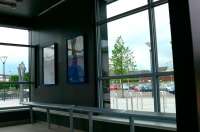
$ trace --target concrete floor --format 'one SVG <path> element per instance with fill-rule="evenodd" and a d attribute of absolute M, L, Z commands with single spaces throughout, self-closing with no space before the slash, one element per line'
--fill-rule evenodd
<path fill-rule="evenodd" d="M 28 124 L 13 126 L 4 127 L 0 127 L 0 132 L 69 132 L 69 129 L 65 127 L 55 125 L 51 125 L 51 127 L 49 130 L 47 127 L 47 123 L 41 122 L 37 123 L 36 123 L 32 125 L 33 124 Z M 73 132 L 83 132 L 85 131 L 76 130 Z"/>

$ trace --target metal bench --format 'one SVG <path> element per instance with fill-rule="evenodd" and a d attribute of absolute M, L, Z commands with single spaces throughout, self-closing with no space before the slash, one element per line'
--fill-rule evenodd
<path fill-rule="evenodd" d="M 93 123 L 95 117 L 96 119 L 96 114 L 101 115 L 106 115 L 110 117 L 122 117 L 128 119 L 129 121 L 128 123 L 130 127 L 130 132 L 135 132 L 135 120 L 148 121 L 152 121 L 160 123 L 162 122 L 167 123 L 176 124 L 176 118 L 174 114 L 159 113 L 149 112 L 136 112 L 120 110 L 102 109 L 103 108 L 88 107 L 71 105 L 53 104 L 45 103 L 27 102 L 28 103 L 24 103 L 24 105 L 28 105 L 30 109 L 30 120 L 32 124 L 33 122 L 33 108 L 42 108 L 46 110 L 47 116 L 48 127 L 50 128 L 51 123 L 50 120 L 50 110 L 63 111 L 67 111 L 69 112 L 70 128 L 70 132 L 73 132 L 73 120 L 74 114 L 81 113 L 87 113 L 87 118 L 89 122 L 89 132 L 93 132 Z M 99 120 L 102 121 L 106 121 L 105 117 L 104 120 Z"/>

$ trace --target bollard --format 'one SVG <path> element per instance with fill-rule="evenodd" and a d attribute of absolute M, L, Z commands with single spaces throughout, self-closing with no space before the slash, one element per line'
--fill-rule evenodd
<path fill-rule="evenodd" d="M 128 98 L 126 98 L 126 110 L 128 110 Z"/>
<path fill-rule="evenodd" d="M 134 106 L 133 101 L 133 97 L 131 95 L 131 108 L 133 112 L 133 104 Z"/>

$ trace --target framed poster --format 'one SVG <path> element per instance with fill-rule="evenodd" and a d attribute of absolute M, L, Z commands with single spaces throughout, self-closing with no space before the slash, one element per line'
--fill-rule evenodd
<path fill-rule="evenodd" d="M 84 45 L 84 36 L 77 36 L 77 37 L 67 40 L 67 78 L 68 82 L 73 83 L 84 83 L 86 81 L 85 72 L 85 68 Z"/>
<path fill-rule="evenodd" d="M 47 46 L 43 48 L 43 79 L 44 85 L 53 85 L 56 83 L 55 74 L 56 76 L 55 72 L 56 68 L 55 62 L 56 54 L 55 52 L 56 52 L 55 48 L 56 50 L 56 45 L 54 44 Z"/>

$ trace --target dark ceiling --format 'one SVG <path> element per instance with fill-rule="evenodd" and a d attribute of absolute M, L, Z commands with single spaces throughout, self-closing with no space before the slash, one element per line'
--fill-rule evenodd
<path fill-rule="evenodd" d="M 0 6 L 0 14 L 7 15 L 23 17 L 25 17 L 29 18 L 37 16 L 37 15 L 43 11 L 56 3 L 60 1 L 61 0 L 24 0 L 21 2 L 17 3 L 17 7 L 15 8 L 8 7 L 4 6 Z"/>

